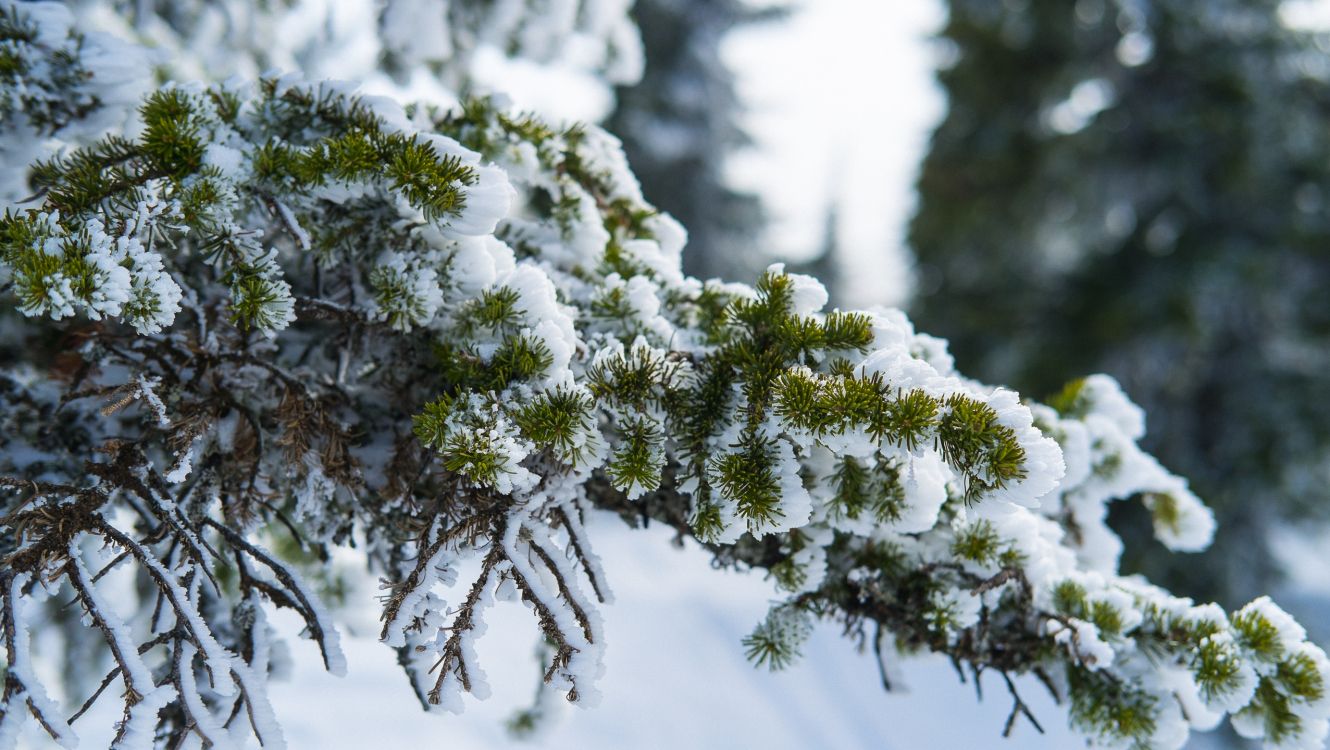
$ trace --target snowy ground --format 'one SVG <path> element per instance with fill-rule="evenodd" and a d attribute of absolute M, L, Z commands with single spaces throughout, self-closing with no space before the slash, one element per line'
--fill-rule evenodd
<path fill-rule="evenodd" d="M 565 708 L 536 744 L 509 740 L 500 723 L 516 707 L 528 702 L 537 677 L 531 656 L 534 632 L 528 613 L 517 605 L 505 605 L 480 647 L 495 693 L 488 702 L 472 704 L 463 716 L 421 716 L 388 652 L 376 644 L 356 638 L 350 647 L 351 676 L 341 681 L 302 670 L 293 684 L 276 689 L 279 710 L 289 710 L 288 726 L 293 748 L 362 748 L 377 740 L 389 747 L 434 736 L 452 748 L 548 747 L 625 748 L 868 748 L 983 747 L 1000 733 L 1007 707 L 998 682 L 987 685 L 993 699 L 974 711 L 975 698 L 944 662 L 907 670 L 911 690 L 925 695 L 930 708 L 951 705 L 964 710 L 965 720 L 938 722 L 935 710 L 922 711 L 919 696 L 883 694 L 872 659 L 858 654 L 832 625 L 820 628 L 797 667 L 774 675 L 746 663 L 739 641 L 763 615 L 772 589 L 757 576 L 713 571 L 706 554 L 692 545 L 676 550 L 666 528 L 632 531 L 613 518 L 604 518 L 591 529 L 616 593 L 616 603 L 605 608 L 608 649 L 603 704 L 588 710 Z M 1027 747 L 1065 748 L 1070 738 L 1063 733 Z M 1042 705 L 1051 725 L 1061 728 L 1054 707 Z M 315 690 L 321 697 L 313 702 L 306 697 Z M 1022 726 L 1021 737 L 1035 734 Z"/>

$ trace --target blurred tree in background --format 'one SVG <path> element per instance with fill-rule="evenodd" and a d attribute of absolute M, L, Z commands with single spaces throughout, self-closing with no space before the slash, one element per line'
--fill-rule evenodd
<path fill-rule="evenodd" d="M 1147 444 L 1170 469 L 1186 475 L 1218 514 L 1220 531 L 1204 562 L 1169 555 L 1157 544 L 1128 545 L 1123 569 L 1143 571 L 1191 595 L 1230 603 L 1278 577 L 1268 532 L 1283 521 L 1330 515 L 1330 311 L 1325 290 L 1330 287 L 1330 87 L 1326 37 L 1284 26 L 1275 0 L 1031 0 L 1025 1 L 949 0 L 950 16 L 943 33 L 951 63 L 938 74 L 951 104 L 921 171 L 919 211 L 909 231 L 921 279 L 912 313 L 921 328 L 949 338 L 959 365 L 988 381 L 1005 382 L 1033 396 L 1050 396 L 1067 380 L 1097 371 L 1113 373 L 1150 416 Z M 1143 538 L 1148 519 L 1121 504 L 1112 521 L 1130 538 Z"/>
<path fill-rule="evenodd" d="M 684 258 L 684 272 L 702 278 L 749 279 L 771 259 L 753 250 L 753 242 L 760 234 L 766 221 L 759 197 L 728 186 L 724 173 L 727 156 L 751 143 L 740 122 L 742 111 L 735 87 L 735 76 L 719 54 L 722 38 L 736 28 L 785 16 L 781 8 L 755 9 L 740 0 L 638 0 L 631 11 L 642 35 L 646 64 L 641 82 L 617 90 L 617 106 L 605 127 L 620 137 L 648 200 L 678 219 L 690 232 Z"/>

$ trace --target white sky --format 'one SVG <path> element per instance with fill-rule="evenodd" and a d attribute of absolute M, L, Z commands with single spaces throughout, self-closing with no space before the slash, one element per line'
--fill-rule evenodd
<path fill-rule="evenodd" d="M 908 255 L 904 250 L 904 230 L 915 205 L 914 180 L 930 133 L 944 112 L 944 97 L 933 77 L 934 57 L 929 37 L 940 28 L 946 13 L 938 0 L 805 0 L 789 22 L 748 28 L 731 36 L 722 52 L 739 73 L 740 95 L 749 109 L 746 125 L 757 147 L 731 164 L 733 183 L 762 194 L 774 221 L 766 245 L 783 256 L 806 257 L 820 248 L 826 212 L 831 201 L 841 201 L 840 234 L 854 271 L 849 276 L 849 306 L 902 303 L 908 288 Z"/>
<path fill-rule="evenodd" d="M 1280 7 L 1280 15 L 1285 24 L 1293 28 L 1323 30 L 1330 29 L 1330 0 L 1286 0 Z"/>

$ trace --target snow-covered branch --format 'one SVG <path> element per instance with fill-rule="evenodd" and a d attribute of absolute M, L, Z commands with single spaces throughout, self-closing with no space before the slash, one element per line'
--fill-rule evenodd
<path fill-rule="evenodd" d="M 615 572 L 602 570 L 581 518 L 600 509 L 660 519 L 708 546 L 723 565 L 766 570 L 787 595 L 744 644 L 756 661 L 776 668 L 792 660 L 813 619 L 832 619 L 903 651 L 936 650 L 969 670 L 1040 674 L 1087 736 L 1106 746 L 1174 747 L 1224 718 L 1275 747 L 1314 743 L 1326 734 L 1328 661 L 1292 619 L 1264 598 L 1230 615 L 1117 573 L 1121 542 L 1103 522 L 1109 502 L 1139 497 L 1153 515 L 1157 538 L 1180 552 L 1206 546 L 1214 520 L 1185 484 L 1138 447 L 1145 419 L 1110 378 L 1090 376 L 1044 406 L 957 374 L 943 341 L 918 333 L 899 311 L 831 312 L 817 280 L 773 266 L 751 286 L 690 279 L 679 270 L 685 230 L 645 202 L 614 138 L 593 126 L 556 127 L 482 97 L 447 111 L 358 96 L 346 86 L 286 76 L 214 85 L 162 85 L 143 102 L 140 129 L 55 155 L 32 171 L 41 202 L 0 218 L 0 347 L 15 354 L 0 372 L 0 486 L 8 492 L 0 540 L 7 667 L 0 737 L 11 744 L 17 722 L 30 715 L 61 742 L 73 735 L 31 670 L 27 636 L 42 596 L 69 590 L 113 654 L 109 681 L 125 685 L 121 747 L 150 747 L 154 736 L 226 744 L 251 733 L 268 748 L 282 742 L 265 690 L 271 657 L 266 607 L 294 609 L 332 672 L 343 669 L 334 628 L 300 561 L 356 541 L 385 585 L 382 640 L 397 652 L 423 703 L 456 711 L 488 690 L 475 647 L 487 609 L 506 599 L 525 603 L 549 643 L 544 680 L 576 704 L 594 703 L 606 635 L 601 620 Z M 135 577 L 149 593 L 128 618 L 108 608 L 98 580 L 109 571 Z M 1013 719 L 1028 712 L 1013 687 Z"/>

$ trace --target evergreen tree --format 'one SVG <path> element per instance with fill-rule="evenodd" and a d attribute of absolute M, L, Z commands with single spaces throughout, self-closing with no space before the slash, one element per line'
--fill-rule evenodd
<path fill-rule="evenodd" d="M 1182 552 L 1206 546 L 1215 522 L 1206 505 L 1139 446 L 1145 419 L 1109 376 L 1088 376 L 1047 406 L 959 375 L 942 341 L 916 332 L 903 314 L 826 311 L 827 292 L 815 279 L 772 266 L 752 286 L 699 281 L 680 272 L 684 229 L 645 201 L 615 139 L 593 125 L 553 125 L 489 98 L 465 97 L 455 106 L 404 105 L 294 75 L 153 86 L 132 116 L 84 93 L 106 83 L 63 5 L 0 3 L 1 145 L 15 154 L 37 134 L 59 146 L 25 170 L 34 200 L 6 207 L 0 222 L 0 289 L 7 356 L 0 367 L 0 643 L 4 664 L 0 748 L 11 748 L 28 721 L 68 748 L 87 705 L 122 699 L 115 748 L 284 745 L 266 690 L 276 653 L 267 619 L 273 607 L 293 610 L 329 671 L 344 671 L 335 619 L 306 578 L 333 549 L 357 544 L 384 588 L 381 634 L 427 709 L 457 710 L 489 692 L 475 646 L 492 606 L 520 600 L 545 640 L 544 689 L 583 706 L 596 702 L 613 570 L 603 570 L 583 518 L 607 510 L 633 525 L 652 518 L 705 545 L 720 566 L 763 571 L 785 593 L 742 645 L 755 663 L 777 669 L 795 659 L 814 619 L 834 620 L 878 653 L 943 652 L 963 671 L 1037 675 L 1067 705 L 1071 723 L 1101 746 L 1174 748 L 1223 719 L 1271 747 L 1315 747 L 1328 731 L 1330 662 L 1297 622 L 1264 596 L 1231 613 L 1117 573 L 1118 538 L 1100 520 L 1109 501 L 1138 495 L 1162 544 Z M 76 712 L 55 703 L 37 662 L 79 659 L 78 669 L 104 676 Z M 48 602 L 75 610 L 96 653 L 50 647 Z M 78 147 L 60 140 L 82 116 L 133 122 Z M 1011 722 L 1029 713 L 1013 686 Z"/>
<path fill-rule="evenodd" d="M 1126 566 L 1190 591 L 1232 602 L 1270 585 L 1276 573 L 1267 539 L 1273 526 L 1310 515 L 1324 520 L 1330 507 L 1330 381 L 1323 376 L 1330 343 L 1330 309 L 1322 301 L 1330 278 L 1330 216 L 1324 196 L 1330 195 L 1330 92 L 1325 37 L 1285 27 L 1276 0 L 1200 2 L 1180 0 L 991 3 L 983 0 L 952 0 L 944 38 L 955 50 L 955 63 L 940 73 L 951 109 L 935 134 L 920 181 L 921 203 L 909 234 L 924 279 L 913 309 L 917 321 L 949 338 L 957 357 L 983 377 L 1013 383 L 1027 392 L 1051 395 L 1077 373 L 1103 371 L 1116 376 L 1152 417 L 1147 445 L 1168 466 L 1187 475 L 1215 509 L 1221 525 L 1216 543 L 1204 561 L 1173 557 L 1157 547 L 1129 549 Z M 1138 533 L 1145 518 L 1127 511 L 1115 520 L 1128 535 Z"/>
<path fill-rule="evenodd" d="M 744 25 L 771 21 L 784 15 L 777 9 L 758 10 L 739 0 L 637 0 L 632 12 L 642 32 L 646 63 L 641 82 L 618 89 L 617 106 L 606 127 L 618 136 L 648 199 L 688 227 L 689 240 L 684 253 L 684 271 L 698 278 L 750 279 L 765 263 L 753 247 L 765 224 L 759 197 L 727 186 L 724 167 L 728 156 L 750 143 L 738 120 L 742 111 L 735 87 L 735 76 L 719 55 L 723 36 Z"/>

